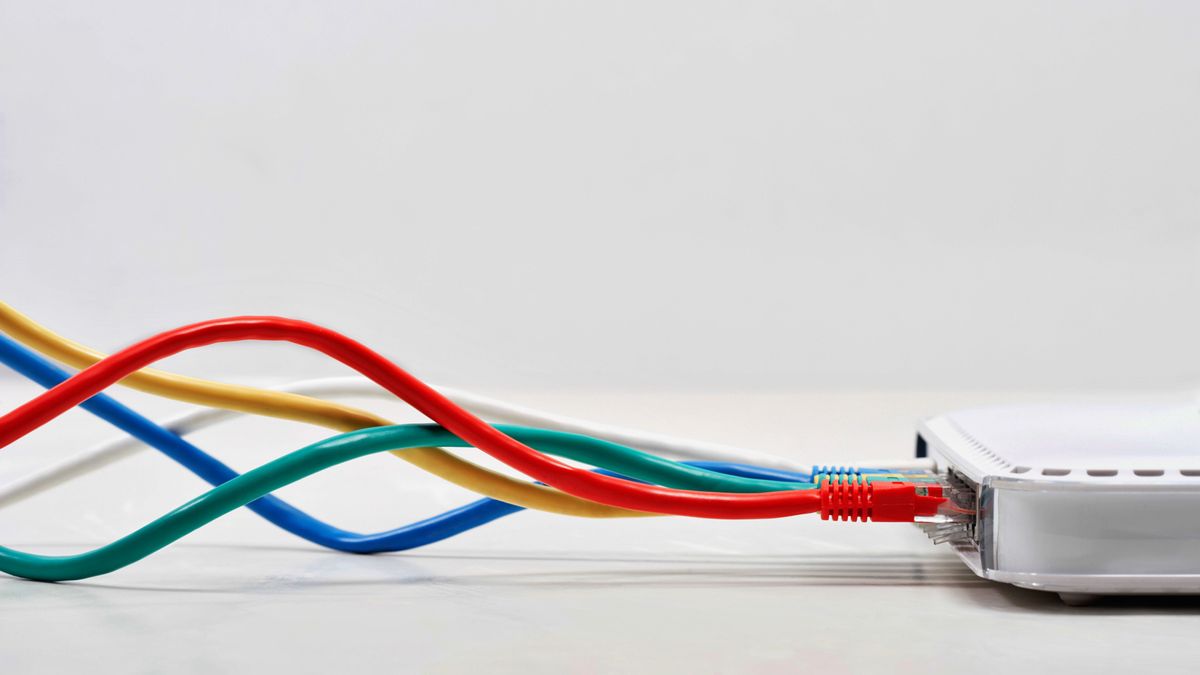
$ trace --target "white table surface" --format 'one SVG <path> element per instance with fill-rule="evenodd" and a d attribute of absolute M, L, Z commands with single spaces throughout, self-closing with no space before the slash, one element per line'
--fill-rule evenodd
<path fill-rule="evenodd" d="M 124 571 L 78 582 L 51 584 L 0 577 L 0 667 L 5 672 L 356 672 L 826 672 L 1044 672 L 1052 663 L 1073 671 L 1192 672 L 1200 651 L 1200 602 L 1189 599 L 1122 598 L 1083 608 L 1065 607 L 1056 596 L 983 582 L 911 525 L 828 524 L 813 516 L 753 523 L 678 519 L 594 521 L 523 512 L 449 541 L 408 553 L 362 556 L 329 552 L 290 537 L 243 509 Z M 534 406 L 667 432 L 748 445 L 824 464 L 910 454 L 915 419 L 949 408 L 992 402 L 1065 397 L 1005 392 L 549 393 L 492 391 Z M 0 513 L 4 545 L 41 552 L 78 552 L 118 537 L 202 491 L 201 481 L 152 451 Z M 385 529 L 469 500 L 470 496 L 388 456 L 375 456 L 344 465 L 280 493 L 337 525 L 369 531 Z M 323 435 L 302 425 L 254 419 L 196 434 L 194 441 L 242 470 Z M 0 475 L 3 481 L 113 435 L 112 428 L 75 411 L 5 450 Z M 122 391 L 121 399 L 158 418 L 185 406 Z M 32 386 L 0 382 L 0 401 L 7 410 L 36 392 Z M 406 422 L 416 418 L 375 402 L 373 407 Z"/>

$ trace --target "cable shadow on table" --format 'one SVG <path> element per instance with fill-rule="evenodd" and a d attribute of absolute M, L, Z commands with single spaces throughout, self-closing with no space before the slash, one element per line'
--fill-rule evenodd
<path fill-rule="evenodd" d="M 490 552 L 418 552 L 357 556 L 286 546 L 225 546 L 181 544 L 172 549 L 181 554 L 200 549 L 219 553 L 223 568 L 205 579 L 204 568 L 191 565 L 172 555 L 169 563 L 189 585 L 111 583 L 104 577 L 53 585 L 57 587 L 198 593 L 263 592 L 279 593 L 285 590 L 385 586 L 502 587 L 599 589 L 629 587 L 715 587 L 894 586 L 942 586 L 987 585 L 953 557 L 859 552 L 775 554 L 701 554 L 589 551 L 574 553 L 529 551 L 509 554 Z M 229 577 L 246 554 L 271 555 L 273 572 L 268 579 L 251 572 L 244 582 Z M 9 582 L 36 583 L 14 578 L 4 579 Z M 154 579 L 163 579 L 163 572 L 155 570 Z M 122 579 L 137 571 L 135 566 Z"/>

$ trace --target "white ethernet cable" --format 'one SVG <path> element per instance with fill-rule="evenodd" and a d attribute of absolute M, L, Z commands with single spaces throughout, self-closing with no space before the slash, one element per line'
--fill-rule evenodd
<path fill-rule="evenodd" d="M 582 434 L 672 458 L 732 462 L 790 471 L 809 472 L 811 466 L 764 452 L 673 437 L 644 431 L 613 426 L 545 412 L 446 387 L 434 386 L 437 390 L 458 405 L 489 421 L 514 424 Z M 134 437 L 124 436 L 87 450 L 0 487 L 0 508 L 7 507 L 137 454 L 148 447 Z M 277 387 L 272 390 L 323 398 L 356 397 L 394 400 L 395 396 L 365 377 L 350 376 L 300 381 Z M 181 436 L 231 420 L 247 414 L 223 409 L 202 409 L 179 416 L 161 425 Z M 860 461 L 857 466 L 885 467 L 896 469 L 933 469 L 933 461 L 926 459 Z"/>

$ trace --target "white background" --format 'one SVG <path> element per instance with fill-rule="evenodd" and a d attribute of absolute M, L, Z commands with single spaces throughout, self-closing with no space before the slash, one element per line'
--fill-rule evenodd
<path fill-rule="evenodd" d="M 278 313 L 313 319 L 353 334 L 424 376 L 564 413 L 743 445 L 828 464 L 911 453 L 915 419 L 952 407 L 1043 398 L 1056 391 L 1190 388 L 1200 380 L 1200 4 L 1184 2 L 496 2 L 0 2 L 0 297 L 74 339 L 109 350 L 169 326 L 229 313 Z M 38 584 L 0 575 L 0 663 L 21 672 L 353 672 L 844 672 L 1040 671 L 1059 663 L 1091 671 L 1194 672 L 1195 600 L 1120 599 L 1076 610 L 1045 594 L 983 582 L 912 526 L 833 525 L 812 517 L 755 522 L 651 519 L 630 524 L 523 513 L 421 551 L 368 557 L 332 554 L 288 536 L 241 509 L 128 569 L 78 583 Z M 2 513 L 0 544 L 47 554 L 82 551 L 113 540 L 206 489 L 198 479 L 149 452 Z M 353 462 L 280 491 L 292 503 L 340 526 L 371 533 L 472 500 L 471 495 L 382 455 Z M 339 370 L 319 358 L 279 345 L 234 345 L 187 355 L 170 365 L 191 373 L 275 382 Z M 76 410 L 3 451 L 0 485 L 115 434 L 108 426 Z M 292 423 L 254 418 L 194 439 L 242 471 L 328 433 Z M 114 395 L 158 419 L 185 406 L 121 390 Z M 3 410 L 31 398 L 39 388 L 18 378 L 0 385 Z"/>
<path fill-rule="evenodd" d="M 866 387 L 1173 388 L 1193 384 L 1200 372 L 1200 47 L 1200 9 L 1194 2 L 502 2 L 0 2 L 0 291 L 16 307 L 79 340 L 108 350 L 172 325 L 228 313 L 279 313 L 312 319 L 346 330 L 424 375 L 453 383 L 561 387 Z M 186 370 L 262 374 L 334 372 L 323 360 L 274 347 L 217 349 L 184 358 Z"/>

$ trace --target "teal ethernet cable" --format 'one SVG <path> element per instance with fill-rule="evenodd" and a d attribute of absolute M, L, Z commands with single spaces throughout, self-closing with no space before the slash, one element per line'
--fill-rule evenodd
<path fill-rule="evenodd" d="M 325 439 L 229 480 L 115 542 L 84 553 L 64 556 L 39 555 L 0 546 L 0 571 L 25 578 L 46 581 L 74 580 L 105 574 L 132 564 L 230 511 L 250 503 L 282 487 L 327 468 L 363 456 L 383 451 L 430 446 L 467 447 L 466 443 L 443 428 L 432 424 L 409 424 L 360 430 Z M 585 462 L 614 448 L 624 452 L 604 465 L 619 473 L 653 481 L 669 481 L 673 487 L 706 490 L 737 484 L 743 491 L 752 484 L 756 491 L 812 489 L 812 484 L 781 481 L 765 481 L 715 473 L 648 455 L 650 463 L 634 457 L 638 452 L 615 444 L 571 433 L 497 424 L 496 429 L 540 450 Z"/>
<path fill-rule="evenodd" d="M 451 537 L 523 509 L 516 506 L 491 499 L 479 500 L 442 514 L 388 531 L 366 534 L 348 531 L 325 523 L 273 495 L 266 495 L 247 504 L 248 508 L 279 527 L 313 543 L 344 552 L 371 553 L 412 549 Z M 172 431 L 155 423 L 104 394 L 99 394 L 82 404 L 83 408 L 166 455 L 211 484 L 218 485 L 238 476 L 237 472 Z M 69 373 L 0 333 L 0 362 L 45 387 L 55 386 L 68 378 Z M 723 462 L 687 462 L 692 466 L 744 478 L 775 480 L 806 487 L 812 484 L 807 475 Z M 759 489 L 776 489 L 778 483 L 756 483 L 734 480 L 727 483 L 724 488 Z M 604 463 L 603 457 L 591 456 L 591 461 Z"/>

